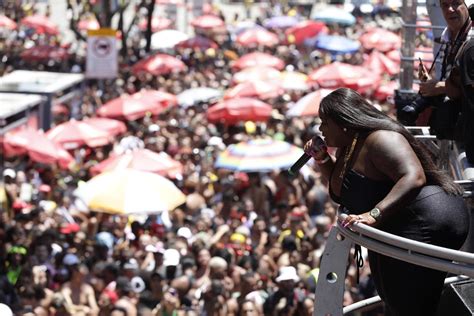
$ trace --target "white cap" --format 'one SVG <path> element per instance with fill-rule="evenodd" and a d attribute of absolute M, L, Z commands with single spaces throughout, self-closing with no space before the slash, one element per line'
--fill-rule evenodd
<path fill-rule="evenodd" d="M 0 303 L 0 315 L 5 316 L 13 316 L 13 313 L 9 306 L 6 305 L 2 303 Z"/>
<path fill-rule="evenodd" d="M 295 268 L 291 266 L 287 266 L 285 267 L 281 267 L 279 270 L 279 275 L 276 279 L 277 282 L 292 280 L 296 282 L 300 280 L 299 276 L 298 276 Z"/>
<path fill-rule="evenodd" d="M 166 249 L 164 253 L 164 258 L 163 265 L 166 266 L 176 266 L 179 264 L 180 260 L 180 254 L 178 250 L 177 249 L 169 248 L 171 249 Z"/>
<path fill-rule="evenodd" d="M 5 177 L 9 176 L 8 177 L 14 178 L 16 177 L 16 173 L 15 170 L 11 169 L 12 168 L 8 168 L 3 171 L 3 176 Z"/>
<path fill-rule="evenodd" d="M 190 229 L 191 228 L 186 227 L 182 227 L 178 229 L 177 234 L 178 237 L 182 237 L 188 240 L 192 237 L 193 234 L 192 233 Z"/>

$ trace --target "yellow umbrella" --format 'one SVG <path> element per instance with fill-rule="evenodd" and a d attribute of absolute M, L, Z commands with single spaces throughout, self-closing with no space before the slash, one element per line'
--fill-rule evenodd
<path fill-rule="evenodd" d="M 105 172 L 94 177 L 76 190 L 75 194 L 85 202 L 90 209 L 107 213 L 116 214 L 152 214 L 172 210 L 186 201 L 185 195 L 169 180 L 157 174 L 153 173 L 129 169 Z"/>

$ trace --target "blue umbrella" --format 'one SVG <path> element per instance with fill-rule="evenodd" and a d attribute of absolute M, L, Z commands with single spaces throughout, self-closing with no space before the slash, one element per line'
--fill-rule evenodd
<path fill-rule="evenodd" d="M 358 51 L 360 47 L 360 43 L 358 41 L 354 41 L 342 36 L 321 35 L 317 37 L 314 44 L 314 48 L 326 51 L 334 55 L 341 54 L 347 54 L 354 53 Z"/>
<path fill-rule="evenodd" d="M 345 25 L 349 26 L 355 24 L 356 18 L 350 13 L 339 8 L 334 7 L 330 7 L 316 13 L 312 18 L 315 20 L 321 21 L 325 23 L 333 23 Z"/>
<path fill-rule="evenodd" d="M 276 16 L 268 19 L 264 21 L 263 25 L 267 28 L 286 28 L 291 27 L 298 23 L 299 21 L 296 17 L 290 16 Z"/>

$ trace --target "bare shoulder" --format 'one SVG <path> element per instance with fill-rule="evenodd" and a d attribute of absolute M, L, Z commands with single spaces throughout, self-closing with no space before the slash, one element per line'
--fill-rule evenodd
<path fill-rule="evenodd" d="M 379 130 L 369 134 L 366 140 L 366 145 L 371 148 L 396 150 L 401 148 L 396 146 L 405 145 L 409 145 L 408 142 L 404 136 L 398 132 L 385 130 Z"/>

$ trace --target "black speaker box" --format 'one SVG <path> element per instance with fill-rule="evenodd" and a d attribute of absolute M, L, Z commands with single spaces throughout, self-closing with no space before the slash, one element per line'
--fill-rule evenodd
<path fill-rule="evenodd" d="M 440 303 L 438 309 L 437 316 L 474 316 L 474 279 L 468 279 L 470 280 L 461 281 L 451 284 L 445 287 L 443 291 Z"/>

